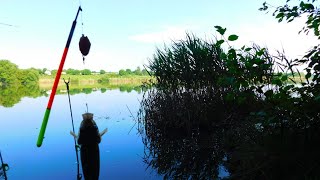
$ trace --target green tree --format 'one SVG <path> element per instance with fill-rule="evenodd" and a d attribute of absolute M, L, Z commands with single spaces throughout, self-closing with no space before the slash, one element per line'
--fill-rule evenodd
<path fill-rule="evenodd" d="M 82 71 L 81 69 L 81 74 L 84 75 L 91 75 L 91 71 L 88 69 L 83 69 Z"/>
<path fill-rule="evenodd" d="M 57 70 L 52 70 L 51 73 L 52 76 L 56 76 L 57 72 Z"/>
<path fill-rule="evenodd" d="M 37 69 L 31 68 L 29 69 L 21 70 L 17 73 L 17 77 L 20 83 L 25 84 L 34 84 L 38 83 L 39 79 L 39 71 Z"/>
<path fill-rule="evenodd" d="M 75 69 L 72 74 L 73 75 L 80 75 L 81 71 L 79 70 L 77 70 Z"/>
<path fill-rule="evenodd" d="M 120 71 L 119 69 L 119 74 L 120 76 L 124 76 L 128 74 L 127 73 L 125 70 L 121 69 Z"/>
<path fill-rule="evenodd" d="M 0 80 L 1 84 L 13 84 L 18 83 L 18 79 L 16 78 L 16 74 L 17 74 L 19 70 L 17 65 L 13 63 L 12 63 L 8 60 L 0 60 Z"/>
<path fill-rule="evenodd" d="M 41 75 L 42 74 L 46 74 L 45 73 L 48 69 L 47 68 L 43 68 L 42 71 Z"/>
<path fill-rule="evenodd" d="M 67 68 L 66 72 L 65 70 L 66 74 L 71 75 L 72 75 L 72 74 L 74 70 L 74 69 L 69 68 L 68 70 Z"/>
<path fill-rule="evenodd" d="M 132 73 L 131 69 L 126 69 L 126 71 L 127 75 L 133 74 Z"/>
<path fill-rule="evenodd" d="M 133 71 L 133 74 L 138 75 L 142 75 L 142 73 L 140 67 L 137 67 L 136 70 Z"/>
<path fill-rule="evenodd" d="M 75 69 L 70 68 L 66 70 L 66 74 L 73 75 L 79 75 L 80 74 L 80 70 L 77 70 Z"/>
<path fill-rule="evenodd" d="M 143 69 L 141 72 L 141 74 L 145 76 L 148 75 L 149 75 L 149 74 L 146 69 Z"/>
<path fill-rule="evenodd" d="M 35 69 L 38 71 L 39 75 L 43 75 L 44 74 L 42 69 Z"/>
<path fill-rule="evenodd" d="M 104 70 L 100 70 L 100 74 L 105 74 L 107 72 Z"/>

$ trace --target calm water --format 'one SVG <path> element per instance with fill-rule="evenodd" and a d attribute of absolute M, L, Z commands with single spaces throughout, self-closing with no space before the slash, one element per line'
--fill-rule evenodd
<path fill-rule="evenodd" d="M 43 144 L 40 148 L 36 147 L 36 143 L 39 131 L 48 100 L 48 97 L 43 96 L 35 98 L 22 98 L 20 102 L 9 108 L 0 106 L 0 149 L 5 162 L 9 164 L 10 169 L 7 173 L 9 180 L 36 179 L 69 179 L 76 179 L 77 171 L 75 150 L 73 138 L 69 133 L 72 127 L 67 95 L 56 95 L 49 120 Z M 129 134 L 130 129 L 134 126 L 135 122 L 128 109 L 128 107 L 135 116 L 139 107 L 139 101 L 142 97 L 142 94 L 135 91 L 127 92 L 122 92 L 119 90 L 107 90 L 107 92 L 95 91 L 89 94 L 77 94 L 71 96 L 75 128 L 77 132 L 81 121 L 81 114 L 86 111 L 86 103 L 88 103 L 89 111 L 95 114 L 95 119 L 100 131 L 107 127 L 109 131 L 103 136 L 100 145 L 100 179 L 163 179 L 158 175 L 151 169 L 146 169 L 147 165 L 143 163 L 144 150 L 144 146 L 135 126 Z"/>

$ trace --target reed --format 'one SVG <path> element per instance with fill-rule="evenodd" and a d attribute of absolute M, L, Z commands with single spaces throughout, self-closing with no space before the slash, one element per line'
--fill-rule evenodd
<path fill-rule="evenodd" d="M 226 179 L 292 179 L 298 177 L 298 179 L 318 177 L 320 166 L 316 163 L 320 157 L 317 153 L 320 147 L 314 144 L 319 141 L 320 119 L 320 87 L 319 83 L 313 81 L 309 82 L 307 77 L 303 78 L 300 72 L 294 70 L 299 64 L 299 60 L 289 60 L 280 50 L 274 55 L 270 54 L 267 48 L 262 48 L 254 44 L 250 47 L 244 46 L 240 49 L 236 49 L 230 46 L 225 50 L 222 45 L 226 39 L 213 42 L 208 42 L 191 35 L 187 35 L 186 39 L 175 42 L 169 47 L 165 46 L 163 50 L 158 49 L 150 62 L 149 69 L 155 74 L 156 82 L 150 84 L 155 87 L 145 92 L 138 115 L 138 129 L 146 146 L 146 153 L 145 160 L 148 165 L 156 169 L 167 178 L 180 179 L 199 178 L 208 179 L 217 177 L 217 172 L 208 170 L 204 172 L 201 165 L 195 164 L 192 169 L 192 164 L 185 163 L 184 157 L 189 157 L 193 162 L 207 164 L 206 168 L 212 168 L 216 170 L 217 164 L 222 163 L 230 170 L 231 176 Z M 197 152 L 205 151 L 207 147 L 213 149 L 213 153 L 218 156 L 214 161 L 209 153 L 205 156 L 213 162 L 220 161 L 212 166 L 205 162 L 196 154 L 190 155 L 188 149 Z M 207 139 L 214 145 L 209 147 L 198 144 L 203 139 Z M 228 40 L 235 40 L 237 35 L 229 35 Z M 222 36 L 226 30 L 220 27 L 219 31 Z M 199 139 L 195 138 L 200 134 L 207 134 Z M 216 139 L 211 137 L 222 135 Z M 200 174 L 207 174 L 202 178 Z M 215 132 L 221 132 L 216 136 Z"/>

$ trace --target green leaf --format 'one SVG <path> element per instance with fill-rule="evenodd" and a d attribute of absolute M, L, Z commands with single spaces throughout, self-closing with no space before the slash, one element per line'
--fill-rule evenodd
<path fill-rule="evenodd" d="M 264 54 L 265 48 L 263 48 L 257 52 L 255 53 L 259 56 L 260 56 Z"/>
<path fill-rule="evenodd" d="M 280 86 L 282 85 L 282 81 L 279 79 L 273 79 L 272 81 L 272 85 L 273 84 Z"/>
<path fill-rule="evenodd" d="M 301 1 L 299 6 L 301 6 L 299 7 L 303 10 L 305 7 L 304 8 L 305 4 L 303 1 Z"/>
<path fill-rule="evenodd" d="M 226 28 L 222 28 L 221 26 L 213 26 L 215 27 L 217 32 L 219 32 L 219 34 L 224 35 L 225 31 L 226 33 Z"/>
<path fill-rule="evenodd" d="M 216 46 L 219 46 L 224 43 L 224 40 L 219 40 L 216 42 Z"/>
<path fill-rule="evenodd" d="M 271 90 L 266 91 L 264 94 L 266 97 L 271 97 L 273 95 L 273 91 Z"/>
<path fill-rule="evenodd" d="M 246 48 L 245 51 L 247 52 L 251 50 L 253 48 Z"/>
<path fill-rule="evenodd" d="M 234 41 L 238 39 L 238 36 L 234 34 L 232 36 L 231 34 L 228 38 L 229 41 Z"/>
<path fill-rule="evenodd" d="M 286 75 L 285 75 L 281 77 L 281 81 L 287 81 L 288 80 L 288 76 Z"/>
<path fill-rule="evenodd" d="M 276 17 L 277 18 L 283 17 L 284 15 L 284 13 L 282 12 L 280 13 L 278 13 Z"/>
<path fill-rule="evenodd" d="M 305 76 L 306 79 L 309 79 L 311 77 L 311 73 L 309 71 Z"/>
<path fill-rule="evenodd" d="M 305 8 L 309 10 L 314 10 L 314 6 L 312 4 L 308 3 L 309 4 L 305 4 Z"/>

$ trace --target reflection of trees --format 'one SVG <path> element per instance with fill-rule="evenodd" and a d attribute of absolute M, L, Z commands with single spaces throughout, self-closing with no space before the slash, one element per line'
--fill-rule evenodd
<path fill-rule="evenodd" d="M 49 90 L 42 90 L 40 89 L 38 84 L 36 83 L 28 83 L 24 85 L 19 83 L 17 83 L 12 85 L 0 86 L 0 105 L 6 107 L 11 107 L 20 102 L 21 98 L 26 97 L 30 97 L 35 98 L 41 96 L 47 96 L 49 95 L 45 92 Z M 89 87 L 84 88 L 78 87 L 80 88 L 71 88 L 69 92 L 72 95 L 83 93 L 88 94 L 92 93 L 94 88 L 89 88 Z M 129 92 L 133 91 L 142 92 L 142 90 L 140 86 L 139 87 L 133 86 L 116 86 L 118 87 L 114 87 L 114 89 L 120 89 L 120 91 L 125 92 Z M 58 89 L 60 90 L 57 90 L 56 94 L 67 94 L 66 90 Z M 101 88 L 102 93 L 106 92 L 108 88 Z"/>
<path fill-rule="evenodd" d="M 249 131 L 247 127 L 241 127 L 237 130 L 233 131 L 229 131 L 228 137 L 225 143 L 227 155 L 228 158 L 225 165 L 230 173 L 231 174 L 230 179 L 305 179 L 318 179 L 320 176 L 320 156 L 319 133 L 310 132 L 308 136 L 303 131 L 293 131 L 289 129 L 285 130 L 285 132 L 276 131 L 276 129 L 266 129 L 262 131 L 255 130 L 255 133 L 252 127 Z"/>
<path fill-rule="evenodd" d="M 311 127 L 304 129 L 283 128 L 275 123 L 270 123 L 268 126 L 255 123 L 259 121 L 256 116 L 248 116 L 247 110 L 249 106 L 238 108 L 219 100 L 212 100 L 210 96 L 202 97 L 201 93 L 197 94 L 164 92 L 160 90 L 150 90 L 145 95 L 142 101 L 139 116 L 139 130 L 142 135 L 145 146 L 145 151 L 144 162 L 150 167 L 154 169 L 166 179 L 216 179 L 221 176 L 221 172 L 218 168 L 225 167 L 229 176 L 224 179 L 316 179 L 320 177 L 320 151 L 318 127 Z M 251 101 L 251 107 L 257 104 Z"/>
<path fill-rule="evenodd" d="M 101 88 L 101 93 L 104 93 L 108 90 L 106 88 Z"/>
<path fill-rule="evenodd" d="M 44 92 L 41 92 L 39 87 L 38 84 L 33 84 L 23 85 L 17 84 L 15 85 L 5 86 L 1 86 L 0 89 L 0 105 L 4 106 L 5 107 L 11 107 L 13 106 L 20 101 L 22 97 L 31 97 L 33 98 L 38 97 L 44 94 Z"/>
<path fill-rule="evenodd" d="M 142 102 L 142 107 L 139 116 L 140 127 L 139 129 L 143 136 L 143 141 L 145 145 L 145 154 L 144 161 L 150 167 L 154 169 L 166 179 L 214 179 L 218 178 L 225 154 L 221 143 L 222 139 L 223 129 L 214 128 L 216 129 L 209 128 L 209 123 L 208 119 L 203 117 L 216 117 L 215 122 L 219 123 L 219 117 L 226 117 L 225 111 L 218 109 L 221 111 L 211 111 L 203 112 L 207 109 L 201 104 L 206 104 L 205 99 L 200 94 L 196 100 L 184 92 L 170 94 L 152 89 L 144 98 Z"/>
<path fill-rule="evenodd" d="M 148 134 L 144 137 L 145 151 L 146 156 L 144 158 L 144 162 L 154 169 L 166 179 L 216 179 L 219 175 L 219 167 L 224 156 L 224 152 L 222 150 L 219 137 L 220 137 L 219 131 L 213 134 L 203 134 L 196 131 L 190 136 L 183 136 L 180 129 L 163 129 L 154 131 L 148 129 Z M 154 128 L 153 126 L 148 128 Z"/>
<path fill-rule="evenodd" d="M 132 86 L 128 86 L 122 85 L 124 86 L 120 86 L 119 89 L 121 92 L 126 92 L 130 93 L 133 89 L 133 87 Z"/>
<path fill-rule="evenodd" d="M 81 93 L 81 89 L 70 89 L 69 91 L 70 95 L 73 95 Z"/>
<path fill-rule="evenodd" d="M 128 92 L 129 93 L 134 90 L 135 91 L 139 93 L 143 92 L 142 91 L 142 87 L 141 86 L 137 86 L 125 85 L 120 85 L 119 88 L 120 91 L 123 92 Z"/>
<path fill-rule="evenodd" d="M 93 89 L 94 88 L 83 88 L 82 90 L 85 94 L 89 94 L 92 93 Z"/>

